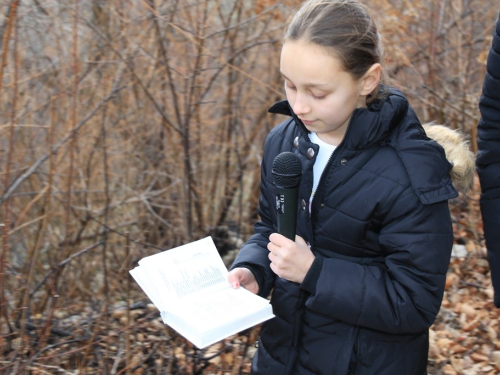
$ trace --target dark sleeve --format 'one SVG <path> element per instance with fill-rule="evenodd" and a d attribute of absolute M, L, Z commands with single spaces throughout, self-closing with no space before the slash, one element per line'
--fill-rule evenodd
<path fill-rule="evenodd" d="M 261 169 L 261 179 L 259 205 L 258 209 L 260 220 L 255 224 L 254 233 L 247 242 L 243 245 L 231 267 L 231 269 L 239 267 L 244 267 L 250 269 L 254 275 L 259 285 L 259 290 L 258 294 L 263 297 L 267 297 L 270 293 L 274 285 L 275 275 L 270 266 L 270 262 L 268 256 L 269 252 L 267 248 L 269 241 L 269 236 L 276 231 L 273 226 L 274 214 L 270 206 L 271 198 L 269 195 L 274 189 L 268 177 L 268 167 L 266 163 L 270 156 L 269 149 L 273 143 L 273 138 L 271 135 L 266 141 Z"/>
<path fill-rule="evenodd" d="M 477 129 L 478 154 L 476 163 L 482 190 L 480 202 L 486 243 L 491 271 L 491 276 L 494 289 L 494 303 L 496 307 L 500 307 L 500 181 L 500 17 L 496 24 L 496 29 L 494 33 L 492 47 L 487 58 L 487 71 L 479 104 L 481 116 Z"/>
<path fill-rule="evenodd" d="M 453 241 L 453 233 L 450 214 L 447 201 L 427 205 L 423 205 L 410 187 L 397 198 L 384 219 L 379 238 L 379 243 L 385 259 L 384 264 L 374 265 L 361 264 L 340 259 L 328 258 L 323 260 L 321 271 L 317 280 L 314 294 L 309 297 L 306 304 L 311 309 L 352 324 L 392 333 L 406 333 L 417 332 L 427 329 L 433 323 L 441 305 Z"/>

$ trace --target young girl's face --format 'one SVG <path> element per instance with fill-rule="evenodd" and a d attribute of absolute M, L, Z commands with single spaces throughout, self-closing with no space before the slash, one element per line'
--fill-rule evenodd
<path fill-rule="evenodd" d="M 356 108 L 366 106 L 366 97 L 363 93 L 363 79 L 355 80 L 352 75 L 342 69 L 340 61 L 335 57 L 324 47 L 309 42 L 287 40 L 283 46 L 281 56 L 281 72 L 285 80 L 285 89 L 287 98 L 294 112 L 302 121 L 307 129 L 312 132 L 316 132 L 323 141 L 335 145 L 340 143 L 346 131 L 351 114 Z"/>

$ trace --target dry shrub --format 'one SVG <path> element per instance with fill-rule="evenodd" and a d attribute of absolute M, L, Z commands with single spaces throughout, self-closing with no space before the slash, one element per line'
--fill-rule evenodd
<path fill-rule="evenodd" d="M 140 257 L 193 240 L 224 226 L 244 238 L 251 233 L 258 203 L 259 167 L 264 137 L 279 119 L 266 113 L 269 105 L 284 97 L 279 70 L 279 53 L 286 20 L 301 2 L 297 0 L 277 2 L 265 0 L 247 1 L 222 0 L 204 1 L 133 1 L 103 0 L 64 2 L 52 0 L 10 1 L 0 17 L 0 29 L 2 53 L 0 103 L 0 180 L 2 184 L 0 222 L 5 224 L 3 235 L 0 315 L 3 352 L 8 361 L 0 365 L 2 369 L 24 368 L 26 359 L 38 355 L 54 335 L 49 331 L 71 316 L 98 320 L 87 328 L 88 338 L 106 334 L 109 322 L 103 312 L 116 307 L 116 302 L 131 299 L 126 272 Z M 436 121 L 469 134 L 475 146 L 475 127 L 478 117 L 477 104 L 485 69 L 485 58 L 497 13 L 488 0 L 438 2 L 433 0 L 366 0 L 380 21 L 392 83 L 406 93 L 423 121 Z M 106 366 L 107 361 L 90 362 L 87 348 L 80 357 L 72 356 L 68 367 Z M 17 350 L 19 341 L 32 349 Z M 11 10 L 18 3 L 17 16 Z"/>

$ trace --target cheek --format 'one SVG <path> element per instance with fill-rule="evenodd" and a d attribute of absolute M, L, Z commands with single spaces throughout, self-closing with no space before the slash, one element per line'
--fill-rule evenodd
<path fill-rule="evenodd" d="M 350 115 L 355 108 L 355 104 L 353 104 L 353 100 L 347 96 L 338 94 L 340 95 L 335 95 L 325 101 L 321 102 L 321 105 L 316 105 L 316 112 L 318 116 L 324 119 L 342 119 L 346 116 Z"/>
<path fill-rule="evenodd" d="M 335 107 L 336 111 L 347 112 L 351 113 L 357 106 L 358 96 L 351 90 L 341 90 L 343 91 L 338 91 L 337 95 L 332 99 L 331 108 Z"/>
<path fill-rule="evenodd" d="M 318 110 L 324 115 L 328 116 L 337 115 L 344 110 L 346 104 L 342 99 L 344 98 L 340 98 L 336 95 L 335 95 L 324 101 L 318 106 Z"/>
<path fill-rule="evenodd" d="M 291 106 L 293 106 L 295 101 L 296 93 L 296 91 L 286 88 L 285 91 L 286 97 Z"/>

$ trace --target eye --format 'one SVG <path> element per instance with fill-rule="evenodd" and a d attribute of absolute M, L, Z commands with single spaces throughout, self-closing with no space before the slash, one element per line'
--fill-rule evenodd
<path fill-rule="evenodd" d="M 311 94 L 314 99 L 317 100 L 321 100 L 325 98 L 326 98 L 327 95 L 317 95 Z"/>
<path fill-rule="evenodd" d="M 296 90 L 296 87 L 291 84 L 287 83 L 285 83 L 285 87 L 291 90 Z"/>

